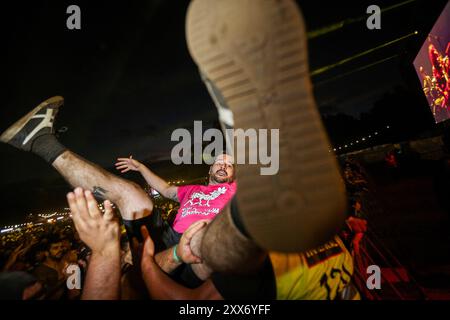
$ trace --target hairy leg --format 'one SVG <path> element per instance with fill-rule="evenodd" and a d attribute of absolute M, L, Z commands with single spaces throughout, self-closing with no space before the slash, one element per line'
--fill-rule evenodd
<path fill-rule="evenodd" d="M 153 209 L 153 204 L 151 200 L 141 187 L 134 183 L 118 177 L 70 151 L 66 151 L 58 156 L 52 165 L 65 179 L 68 183 L 75 187 L 91 190 L 95 196 L 104 199 L 108 199 L 117 205 L 124 220 L 135 220 L 150 215 Z"/>
<path fill-rule="evenodd" d="M 207 267 L 216 272 L 239 274 L 251 273 L 259 268 L 262 264 L 266 255 L 265 251 L 258 247 L 254 242 L 243 235 L 236 227 L 232 219 L 229 207 L 229 206 L 210 223 L 202 236 L 201 242 L 200 255 Z M 193 253 L 196 254 L 195 249 L 193 249 Z M 192 241 L 197 241 L 193 237 Z"/>

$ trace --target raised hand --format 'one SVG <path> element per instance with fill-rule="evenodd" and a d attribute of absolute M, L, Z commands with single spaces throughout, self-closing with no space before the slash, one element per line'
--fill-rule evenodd
<path fill-rule="evenodd" d="M 124 173 L 131 170 L 135 171 L 139 171 L 139 168 L 141 164 L 140 162 L 132 158 L 132 156 L 128 157 L 130 158 L 118 158 L 116 164 L 115 162 L 116 169 L 120 171 L 122 173 Z"/>
<path fill-rule="evenodd" d="M 209 221 L 207 220 L 199 220 L 191 225 L 183 234 L 177 247 L 177 256 L 185 263 L 189 264 L 193 264 L 202 263 L 201 258 L 193 254 L 190 245 L 191 240 L 196 233 L 206 226 Z"/>
<path fill-rule="evenodd" d="M 72 214 L 73 220 L 81 240 L 91 248 L 92 252 L 88 267 L 81 297 L 82 300 L 116 300 L 120 298 L 120 233 L 118 220 L 115 217 L 112 208 L 112 204 L 107 199 L 104 203 L 105 211 L 104 215 L 99 209 L 97 202 L 90 191 L 85 191 L 80 188 L 76 188 L 74 193 L 68 193 L 67 198 Z"/>
<path fill-rule="evenodd" d="M 150 266 L 150 265 L 155 263 L 154 259 L 155 251 L 154 242 L 150 236 L 146 226 L 142 226 L 140 231 L 143 239 L 143 243 L 139 243 L 136 238 L 133 238 L 132 243 L 132 249 L 133 255 L 133 260 L 140 264 L 141 270 L 147 270 Z"/>
<path fill-rule="evenodd" d="M 119 224 L 114 215 L 111 202 L 107 199 L 104 203 L 105 212 L 103 215 L 98 206 L 97 202 L 90 191 L 84 191 L 80 188 L 76 188 L 74 193 L 68 193 L 67 198 L 72 214 L 72 218 L 81 240 L 95 252 L 102 254 L 111 249 L 115 250 L 119 248 L 119 241 L 120 237 Z"/>

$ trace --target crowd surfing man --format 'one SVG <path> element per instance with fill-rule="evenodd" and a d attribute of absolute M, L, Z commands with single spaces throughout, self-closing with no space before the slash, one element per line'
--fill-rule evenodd
<path fill-rule="evenodd" d="M 151 186 L 163 195 L 180 203 L 180 209 L 172 228 L 163 222 L 159 211 L 155 209 L 151 199 L 140 186 L 134 183 L 118 177 L 108 172 L 102 168 L 84 159 L 61 145 L 53 133 L 53 123 L 60 107 L 64 101 L 62 97 L 57 96 L 46 100 L 4 132 L 0 139 L 22 150 L 30 151 L 42 157 L 56 169 L 72 186 L 92 191 L 97 198 L 109 200 L 117 205 L 130 238 L 134 237 L 141 238 L 140 227 L 145 224 L 156 236 L 158 252 L 164 249 L 169 249 L 160 255 L 161 259 L 171 257 L 182 234 L 189 225 L 199 219 L 211 219 L 220 212 L 236 191 L 236 184 L 234 180 L 234 168 L 230 157 L 226 155 L 219 155 L 209 171 L 210 178 L 208 186 L 192 185 L 179 187 L 170 185 L 139 162 L 131 158 L 119 158 L 116 167 L 124 172 L 128 170 L 139 170 Z"/>
<path fill-rule="evenodd" d="M 217 156 L 209 171 L 209 178 L 208 185 L 193 185 L 177 186 L 171 185 L 156 175 L 144 165 L 130 156 L 130 158 L 119 158 L 115 167 L 123 173 L 131 170 L 140 172 L 150 187 L 156 190 L 165 197 L 180 203 L 179 209 L 172 226 L 169 225 L 163 221 L 159 211 L 155 208 L 152 215 L 132 222 L 133 223 L 126 222 L 126 226 L 140 239 L 140 227 L 145 224 L 149 230 L 154 230 L 152 233 L 158 234 L 158 240 L 157 251 L 161 251 L 162 247 L 168 247 L 177 243 L 186 229 L 193 223 L 201 219 L 212 220 L 225 206 L 231 199 L 236 191 L 236 186 L 233 159 L 227 153 Z M 155 226 L 160 226 L 158 230 L 155 230 Z"/>

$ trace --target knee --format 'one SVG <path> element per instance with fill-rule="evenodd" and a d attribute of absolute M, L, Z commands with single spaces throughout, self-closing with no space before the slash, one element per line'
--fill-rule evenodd
<path fill-rule="evenodd" d="M 148 215 L 152 213 L 153 207 L 153 203 L 151 199 L 147 194 L 137 183 L 125 181 L 122 185 L 119 186 L 120 190 L 117 190 L 118 198 L 116 202 L 123 216 L 126 215 L 126 218 L 132 220 L 136 219 L 141 218 Z"/>
<path fill-rule="evenodd" d="M 135 201 L 141 199 L 149 199 L 149 197 L 145 191 L 137 184 L 133 182 L 129 181 L 123 181 L 123 183 L 119 184 L 118 187 L 117 193 L 119 196 L 119 201 L 129 201 L 131 198 Z"/>

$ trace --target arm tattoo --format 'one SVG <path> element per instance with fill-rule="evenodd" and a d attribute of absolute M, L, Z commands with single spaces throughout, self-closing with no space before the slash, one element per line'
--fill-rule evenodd
<path fill-rule="evenodd" d="M 108 192 L 107 190 L 103 189 L 104 188 L 98 186 L 94 186 L 92 192 L 94 196 L 94 197 L 98 198 L 102 200 L 106 200 L 107 199 L 106 195 Z"/>

